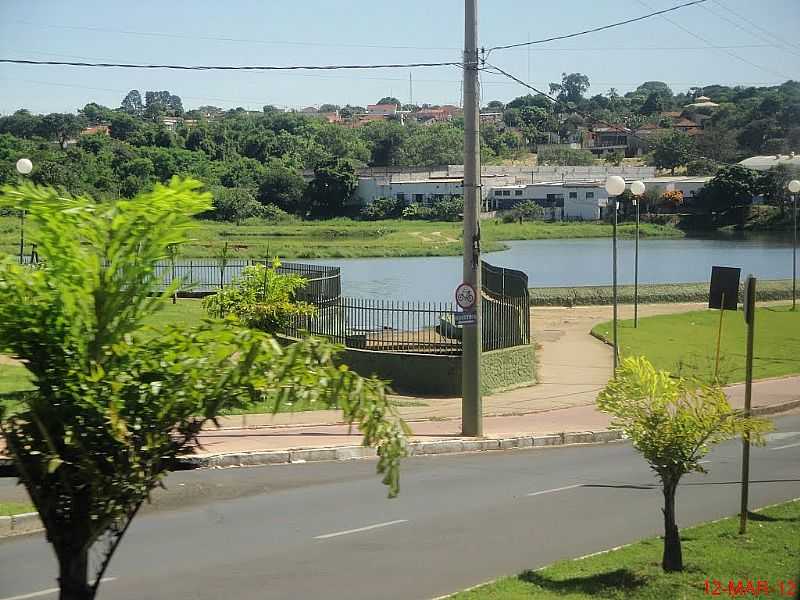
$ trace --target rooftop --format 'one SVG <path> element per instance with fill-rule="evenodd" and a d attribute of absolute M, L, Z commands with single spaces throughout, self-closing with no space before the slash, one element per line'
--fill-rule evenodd
<path fill-rule="evenodd" d="M 751 157 L 741 161 L 739 164 L 750 169 L 762 171 L 767 170 L 778 165 L 788 165 L 796 167 L 800 167 L 800 155 L 795 155 L 795 152 L 788 155 L 764 155 Z"/>

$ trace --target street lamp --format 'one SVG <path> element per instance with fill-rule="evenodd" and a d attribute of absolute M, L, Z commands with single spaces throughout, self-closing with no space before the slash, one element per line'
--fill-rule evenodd
<path fill-rule="evenodd" d="M 618 364 L 618 301 L 617 278 L 617 235 L 618 213 L 618 202 L 617 197 L 623 193 L 625 189 L 625 180 L 621 177 L 616 175 L 608 177 L 605 183 L 605 189 L 612 201 L 613 221 L 613 288 L 613 364 L 614 374 L 615 378 Z"/>
<path fill-rule="evenodd" d="M 637 180 L 631 183 L 630 190 L 633 195 L 633 203 L 636 209 L 635 246 L 635 263 L 634 286 L 634 327 L 638 329 L 638 265 L 639 243 L 640 207 L 640 202 L 646 188 L 642 181 Z"/>
<path fill-rule="evenodd" d="M 792 310 L 796 310 L 796 283 L 797 279 L 796 275 L 797 271 L 797 237 L 798 233 L 797 214 L 797 195 L 800 190 L 800 181 L 795 179 L 788 182 L 787 187 L 792 195 L 793 205 L 793 259 L 792 292 Z"/>
<path fill-rule="evenodd" d="M 20 213 L 20 235 L 19 258 L 20 264 L 22 264 L 24 259 L 24 232 L 25 210 L 21 208 Z M 27 175 L 31 173 L 33 166 L 32 161 L 27 158 L 20 158 L 16 163 L 16 170 L 21 175 Z"/>

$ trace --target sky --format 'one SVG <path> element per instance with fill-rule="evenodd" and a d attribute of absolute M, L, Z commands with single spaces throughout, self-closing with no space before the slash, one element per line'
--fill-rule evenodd
<path fill-rule="evenodd" d="M 136 0 L 0 0 L 0 58 L 203 65 L 285 65 L 362 64 L 459 61 L 463 44 L 463 2 L 459 0 L 405 0 L 401 3 L 357 0 L 351 2 L 251 0 Z M 606 93 L 612 87 L 623 93 L 648 80 L 665 81 L 677 92 L 704 85 L 769 85 L 800 77 L 800 0 L 709 0 L 705 3 L 612 30 L 521 49 L 492 51 L 490 61 L 545 92 L 550 82 L 560 81 L 562 72 L 587 74 L 592 85 L 589 94 Z M 323 72 L 192 72 L 0 64 L 0 115 L 25 107 L 34 112 L 73 112 L 92 100 L 115 109 L 129 90 L 168 90 L 182 97 L 185 109 L 202 105 L 259 110 L 266 104 L 295 109 L 324 103 L 365 105 L 393 95 L 405 103 L 460 104 L 461 72 L 458 67 Z M 485 48 L 579 31 L 674 6 L 685 0 L 483 0 L 479 7 L 479 41 Z M 508 79 L 486 73 L 482 75 L 482 101 L 509 100 L 529 91 Z"/>

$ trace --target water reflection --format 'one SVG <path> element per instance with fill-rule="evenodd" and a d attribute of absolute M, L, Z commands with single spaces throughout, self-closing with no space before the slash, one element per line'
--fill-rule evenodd
<path fill-rule="evenodd" d="M 640 244 L 640 283 L 708 282 L 712 265 L 741 267 L 744 275 L 751 273 L 762 279 L 791 278 L 791 236 L 743 234 L 739 232 L 681 239 L 641 239 Z M 422 257 L 418 258 L 383 258 L 315 260 L 307 262 L 341 265 L 343 292 L 349 296 L 412 300 L 451 301 L 454 289 L 460 281 L 461 257 Z M 544 286 L 603 285 L 611 282 L 611 239 L 562 239 L 508 242 L 509 250 L 483 255 L 491 264 L 522 270 L 528 274 L 531 287 Z M 634 240 L 619 240 L 619 283 L 633 283 Z"/>

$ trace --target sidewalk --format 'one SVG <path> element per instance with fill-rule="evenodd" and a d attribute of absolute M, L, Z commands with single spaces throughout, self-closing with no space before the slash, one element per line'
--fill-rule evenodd
<path fill-rule="evenodd" d="M 610 347 L 588 334 L 591 328 L 597 322 L 611 318 L 611 306 L 570 308 L 537 308 L 533 310 L 532 326 L 539 348 L 538 385 L 505 392 L 484 398 L 484 436 L 489 439 L 583 432 L 601 432 L 609 428 L 609 417 L 595 410 L 595 398 L 612 375 L 612 353 Z M 221 419 L 221 429 L 207 429 L 201 433 L 197 456 L 220 454 L 357 446 L 362 442 L 358 431 L 343 424 L 339 411 L 309 411 L 311 412 L 236 416 Z M 400 415 L 410 424 L 413 433 L 412 442 L 460 439 L 461 398 L 420 398 L 398 397 Z M 753 394 L 753 408 L 768 409 L 800 401 L 800 376 L 755 382 Z M 695 310 L 706 305 L 700 304 L 640 305 L 640 316 Z M 740 409 L 744 403 L 744 384 L 726 387 L 732 405 Z M 622 307 L 620 318 L 629 318 L 632 307 Z"/>

